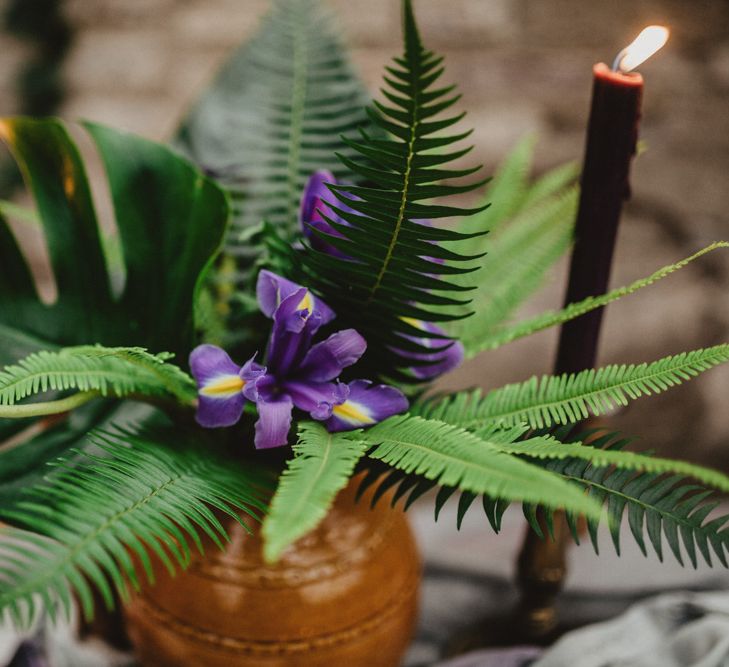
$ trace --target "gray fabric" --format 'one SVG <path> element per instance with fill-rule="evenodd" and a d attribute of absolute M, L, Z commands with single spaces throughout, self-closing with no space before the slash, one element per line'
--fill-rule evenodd
<path fill-rule="evenodd" d="M 534 663 L 532 667 L 654 667 L 729 667 L 729 593 L 673 593 L 655 597 L 635 605 L 615 619 L 586 627 L 567 634 Z"/>

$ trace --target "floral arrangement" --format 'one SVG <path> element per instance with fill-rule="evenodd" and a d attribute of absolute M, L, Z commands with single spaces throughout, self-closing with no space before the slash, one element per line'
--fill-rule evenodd
<path fill-rule="evenodd" d="M 468 208 L 454 206 L 449 199 L 483 188 L 487 180 L 469 181 L 481 168 L 462 166 L 468 132 L 449 129 L 464 118 L 447 112 L 460 99 L 451 86 L 442 86 L 442 58 L 424 48 L 409 0 L 404 0 L 404 52 L 388 66 L 381 100 L 369 106 L 332 27 L 313 0 L 279 0 L 259 33 L 227 66 L 186 120 L 171 148 L 92 123 L 82 125 L 101 157 L 115 213 L 116 232 L 110 236 L 98 224 L 83 158 L 64 122 L 51 119 L 6 118 L 0 127 L 37 206 L 31 211 L 4 202 L 2 212 L 43 230 L 55 282 L 55 299 L 43 301 L 10 227 L 0 218 L 0 518 L 0 607 L 23 626 L 43 607 L 54 617 L 77 596 L 87 617 L 93 614 L 94 588 L 109 607 L 153 573 L 152 555 L 170 569 L 185 568 L 203 532 L 220 545 L 227 535 L 219 515 L 262 522 L 266 558 L 272 562 L 325 516 L 335 496 L 355 474 L 363 473 L 361 489 L 377 485 L 376 499 L 389 489 L 406 506 L 436 487 L 436 509 L 459 493 L 459 522 L 477 498 L 497 532 L 506 507 L 518 501 L 535 531 L 542 532 L 537 516 L 563 509 L 577 538 L 577 519 L 584 515 L 596 548 L 599 521 L 606 519 L 617 548 L 620 524 L 627 509 L 635 540 L 662 555 L 664 539 L 677 559 L 726 561 L 729 538 L 710 492 L 729 490 L 729 477 L 698 466 L 625 450 L 626 437 L 577 428 L 586 418 L 678 384 L 729 359 L 729 344 L 688 352 L 648 363 L 602 367 L 565 376 L 534 378 L 487 392 L 433 393 L 431 382 L 474 355 L 580 316 L 659 280 L 725 243 L 718 243 L 626 287 L 522 321 L 512 321 L 517 308 L 540 287 L 550 268 L 570 246 L 576 199 L 574 166 L 559 167 L 532 184 L 527 177 L 532 141 L 521 142 L 486 188 L 484 203 Z"/>

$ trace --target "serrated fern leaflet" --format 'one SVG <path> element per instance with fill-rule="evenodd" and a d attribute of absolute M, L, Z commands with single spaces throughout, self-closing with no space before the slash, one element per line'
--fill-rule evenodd
<path fill-rule="evenodd" d="M 208 504 L 233 520 L 240 521 L 238 511 L 254 516 L 264 507 L 262 500 L 266 479 L 250 469 L 217 460 L 208 450 L 183 446 L 183 437 L 175 437 L 175 449 L 130 433 L 98 435 L 95 439 L 104 456 L 83 453 L 81 463 L 66 467 L 63 459 L 59 460 L 47 483 L 27 490 L 13 503 L 0 509 L 0 518 L 23 527 L 0 529 L 0 614 L 5 609 L 19 626 L 29 625 L 41 605 L 55 618 L 61 608 L 68 614 L 72 604 L 72 591 L 79 599 L 85 618 L 91 618 L 94 604 L 92 588 L 98 590 L 108 609 L 114 606 L 114 590 L 125 599 L 129 585 L 139 588 L 139 575 L 131 555 L 141 564 L 149 581 L 153 580 L 152 555 L 171 572 L 190 563 L 190 543 L 202 550 L 201 533 L 205 533 L 218 546 L 228 537 L 220 519 L 209 509 Z"/>
<path fill-rule="evenodd" d="M 435 307 L 465 305 L 469 300 L 460 297 L 471 288 L 444 279 L 472 271 L 475 267 L 462 265 L 478 256 L 466 256 L 445 248 L 442 241 L 461 241 L 474 236 L 435 227 L 426 221 L 457 215 L 466 215 L 484 208 L 466 209 L 428 202 L 433 199 L 455 195 L 478 188 L 484 181 L 463 185 L 439 184 L 473 174 L 479 167 L 459 170 L 441 168 L 467 151 L 448 152 L 444 149 L 466 137 L 469 132 L 445 136 L 441 132 L 460 121 L 464 114 L 441 118 L 440 114 L 457 102 L 459 95 L 450 95 L 454 87 L 434 88 L 443 71 L 442 58 L 423 48 L 408 1 L 405 5 L 405 53 L 387 69 L 385 96 L 387 104 L 378 102 L 367 110 L 373 125 L 388 136 L 383 140 L 362 129 L 359 140 L 344 139 L 359 156 L 355 159 L 340 154 L 343 164 L 368 185 L 330 184 L 332 218 L 321 213 L 336 235 L 313 229 L 313 233 L 341 252 L 341 258 L 309 248 L 303 257 L 303 268 L 310 283 L 336 311 L 339 318 L 363 333 L 369 344 L 368 359 L 382 374 L 413 366 L 412 355 L 433 352 L 417 339 L 439 337 L 426 332 L 413 321 L 428 323 L 453 320 L 464 315 L 447 314 Z"/>

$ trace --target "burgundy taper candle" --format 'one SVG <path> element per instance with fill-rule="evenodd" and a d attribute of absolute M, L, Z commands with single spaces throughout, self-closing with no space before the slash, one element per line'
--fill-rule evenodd
<path fill-rule="evenodd" d="M 593 92 L 582 175 L 580 197 L 565 305 L 605 293 L 608 288 L 614 251 L 623 202 L 630 197 L 629 174 L 631 162 L 636 151 L 644 79 L 638 74 L 626 73 L 660 48 L 667 38 L 668 30 L 659 26 L 651 26 L 642 32 L 631 45 L 619 54 L 612 70 L 602 63 L 593 67 Z M 564 517 L 558 514 L 554 517 L 554 540 L 542 540 L 531 530 L 527 531 L 518 559 L 518 581 L 522 592 L 517 619 L 528 641 L 542 640 L 550 635 L 558 622 L 555 603 L 566 573 L 566 549 L 569 532 Z M 574 373 L 594 366 L 596 362 L 603 308 L 590 312 L 562 325 L 554 374 Z"/>
<path fill-rule="evenodd" d="M 613 72 L 603 63 L 594 66 L 593 95 L 588 127 L 579 206 L 575 230 L 575 242 L 571 261 L 565 305 L 605 293 L 608 287 L 614 250 L 623 203 L 630 196 L 629 175 L 630 165 L 636 149 L 643 85 L 641 74 Z M 603 308 L 592 311 L 562 326 L 554 374 L 577 372 L 595 365 Z"/>

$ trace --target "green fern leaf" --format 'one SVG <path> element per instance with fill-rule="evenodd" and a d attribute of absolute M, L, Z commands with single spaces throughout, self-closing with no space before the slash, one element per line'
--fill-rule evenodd
<path fill-rule="evenodd" d="M 93 617 L 92 585 L 100 593 L 108 609 L 113 607 L 115 589 L 124 600 L 128 594 L 128 582 L 136 589 L 140 583 L 130 553 L 141 563 L 149 581 L 153 581 L 152 553 L 171 571 L 188 566 L 191 542 L 202 551 L 201 530 L 217 544 L 228 537 L 223 526 L 208 505 L 240 522 L 238 510 L 256 518 L 263 506 L 261 489 L 266 479 L 249 469 L 217 460 L 209 451 L 183 446 L 184 438 L 176 437 L 174 448 L 128 433 L 104 434 L 91 437 L 102 451 L 102 456 L 84 453 L 80 464 L 66 467 L 65 459 L 59 459 L 51 481 L 26 490 L 14 503 L 0 509 L 0 517 L 18 527 L 0 530 L 0 545 L 3 555 L 0 565 L 0 616 L 6 609 L 16 624 L 24 628 L 37 615 L 40 601 L 53 618 L 70 610 L 72 593 L 78 596 L 85 618 Z"/>
<path fill-rule="evenodd" d="M 443 277 L 470 272 L 473 268 L 463 268 L 461 263 L 475 259 L 446 249 L 440 242 L 464 240 L 469 236 L 417 222 L 476 212 L 484 208 L 470 209 L 427 203 L 431 199 L 454 195 L 480 187 L 483 182 L 455 185 L 459 178 L 475 172 L 478 168 L 462 170 L 441 169 L 464 151 L 448 152 L 448 147 L 466 137 L 468 133 L 442 134 L 446 129 L 460 121 L 462 114 L 441 117 L 459 98 L 451 94 L 452 88 L 435 88 L 443 71 L 441 58 L 423 47 L 408 0 L 404 2 L 405 52 L 387 70 L 385 95 L 388 104 L 377 103 L 367 111 L 374 125 L 389 136 L 382 140 L 362 130 L 360 140 L 345 140 L 360 156 L 355 160 L 341 155 L 343 163 L 370 185 L 364 187 L 353 185 L 334 185 L 329 187 L 339 204 L 332 209 L 348 224 L 326 219 L 343 238 L 312 230 L 348 257 L 340 258 L 308 248 L 302 260 L 311 282 L 346 325 L 356 327 L 367 340 L 370 366 L 390 375 L 418 363 L 402 352 L 428 353 L 428 348 L 408 337 L 423 338 L 423 331 L 407 319 L 423 320 L 427 322 L 448 321 L 460 316 L 437 312 L 436 307 L 466 305 L 461 296 L 468 288 L 450 282 Z M 449 260 L 443 265 L 432 259 Z M 436 184 L 447 178 L 450 184 Z"/>
<path fill-rule="evenodd" d="M 481 339 L 470 346 L 469 353 L 472 356 L 479 352 L 494 349 L 508 343 L 571 320 L 647 287 L 677 271 L 710 252 L 723 248 L 729 248 L 729 241 L 720 241 L 707 246 L 691 256 L 676 263 L 665 266 L 646 278 L 640 279 L 628 285 L 611 291 L 603 295 L 588 298 L 582 301 L 570 304 L 560 311 L 550 311 L 516 324 L 505 326 Z"/>
<path fill-rule="evenodd" d="M 491 335 L 508 320 L 519 307 L 543 285 L 547 273 L 570 246 L 577 206 L 576 169 L 573 164 L 563 165 L 548 172 L 534 183 L 530 182 L 529 175 L 534 149 L 534 139 L 530 136 L 521 141 L 507 156 L 486 189 L 484 201 L 494 202 L 486 210 L 461 220 L 456 227 L 457 231 L 467 234 L 488 229 L 489 235 L 470 238 L 459 243 L 459 251 L 471 254 L 486 253 L 488 257 L 474 274 L 452 277 L 453 282 L 465 286 L 472 283 L 477 289 L 473 300 L 468 307 L 474 314 L 466 320 L 456 320 L 447 324 L 448 333 L 463 342 L 467 358 L 474 355 L 483 339 Z M 464 314 L 468 311 L 462 307 L 446 311 Z"/>
<path fill-rule="evenodd" d="M 592 369 L 569 375 L 534 377 L 522 383 L 507 385 L 482 397 L 479 391 L 459 393 L 440 401 L 428 403 L 417 408 L 418 414 L 433 419 L 438 419 L 469 430 L 474 430 L 492 425 L 510 426 L 525 423 L 536 429 L 558 424 L 576 423 L 592 415 L 604 414 L 618 405 L 626 405 L 630 400 L 664 391 L 689 379 L 719 364 L 729 361 L 729 345 L 725 344 L 667 357 L 654 362 L 635 365 L 610 365 L 596 370 Z"/>
<path fill-rule="evenodd" d="M 584 461 L 549 461 L 545 467 L 570 482 L 579 484 L 588 491 L 589 496 L 607 507 L 610 531 L 615 551 L 620 554 L 620 526 L 627 509 L 628 520 L 632 535 L 645 555 L 648 542 L 659 558 L 663 560 L 663 537 L 679 563 L 684 564 L 681 545 L 693 566 L 697 565 L 697 549 L 707 564 L 712 565 L 712 551 L 724 567 L 729 567 L 725 553 L 729 550 L 729 531 L 724 527 L 729 521 L 729 515 L 711 516 L 719 503 L 710 499 L 711 493 L 677 475 L 668 476 L 657 473 L 637 473 L 627 470 L 592 466 Z M 594 548 L 598 553 L 598 520 L 588 518 L 588 532 Z M 575 516 L 568 513 L 567 517 L 574 539 L 579 542 Z"/>
<path fill-rule="evenodd" d="M 489 251 L 489 246 L 493 238 L 493 234 L 499 231 L 506 222 L 514 217 L 521 210 L 529 189 L 529 174 L 534 156 L 535 136 L 529 135 L 518 142 L 499 165 L 487 187 L 481 204 L 489 206 L 473 216 L 459 220 L 455 228 L 466 235 L 476 231 L 489 230 L 489 235 L 478 236 L 462 241 L 459 246 L 462 252 L 475 255 Z"/>
<path fill-rule="evenodd" d="M 74 389 L 84 392 L 94 391 L 102 395 L 124 396 L 133 393 L 148 395 L 171 395 L 186 403 L 194 400 L 196 393 L 194 381 L 179 368 L 167 362 L 173 355 L 166 353 L 154 355 L 141 348 L 108 348 L 100 346 L 79 346 L 62 349 L 56 352 L 43 351 L 30 355 L 15 365 L 7 366 L 0 372 L 0 406 L 9 406 L 34 394 L 50 391 L 63 391 Z"/>
<path fill-rule="evenodd" d="M 328 433 L 322 425 L 305 421 L 299 428 L 299 441 L 294 447 L 294 457 L 288 461 L 288 466 L 281 476 L 276 493 L 272 499 L 269 512 L 264 522 L 262 532 L 264 539 L 264 558 L 269 562 L 275 562 L 289 545 L 313 529 L 326 515 L 336 495 L 347 483 L 366 447 L 362 442 L 350 439 L 346 434 Z"/>
<path fill-rule="evenodd" d="M 537 204 L 524 210 L 502 227 L 501 231 L 489 237 L 486 246 L 488 258 L 478 272 L 472 275 L 478 290 L 470 306 L 476 312 L 466 320 L 459 320 L 449 325 L 449 333 L 458 338 L 464 345 L 466 357 L 471 357 L 478 353 L 482 341 L 506 322 L 523 303 L 543 286 L 547 273 L 571 246 L 578 196 L 576 186 L 545 200 L 539 200 Z"/>
<path fill-rule="evenodd" d="M 500 450 L 506 453 L 535 459 L 550 460 L 563 460 L 567 459 L 587 461 L 595 467 L 606 467 L 658 474 L 670 473 L 691 477 L 711 487 L 725 492 L 729 491 L 729 477 L 717 471 L 682 461 L 664 459 L 634 452 L 596 448 L 577 442 L 564 443 L 554 438 L 541 437 L 499 445 Z"/>
<path fill-rule="evenodd" d="M 552 507 L 562 507 L 580 513 L 595 515 L 596 507 L 585 500 L 585 495 L 535 466 L 499 450 L 499 445 L 518 440 L 524 434 L 525 428 L 495 431 L 481 438 L 460 428 L 436 420 L 426 420 L 416 416 L 405 415 L 391 418 L 365 431 L 352 434 L 352 438 L 375 446 L 367 455 L 403 471 L 416 474 L 445 486 L 457 487 L 462 490 L 503 499 L 542 503 Z"/>
<path fill-rule="evenodd" d="M 352 172 L 335 156 L 337 152 L 350 157 L 355 154 L 338 135 L 356 135 L 358 128 L 371 126 L 363 109 L 370 96 L 352 68 L 337 30 L 318 0 L 276 0 L 270 12 L 253 38 L 231 57 L 212 85 L 197 103 L 179 131 L 176 143 L 183 151 L 212 172 L 230 191 L 233 201 L 233 222 L 226 243 L 225 254 L 235 261 L 236 269 L 232 275 L 225 275 L 226 285 L 219 292 L 220 306 L 229 311 L 229 327 L 244 324 L 245 312 L 239 310 L 232 294 L 250 289 L 255 278 L 254 268 L 261 249 L 245 234 L 249 229 L 265 220 L 275 227 L 288 244 L 294 240 L 297 232 L 299 204 L 307 178 L 316 170 L 331 170 L 339 179 L 352 180 Z"/>
<path fill-rule="evenodd" d="M 607 508 L 607 519 L 614 546 L 620 553 L 620 524 L 627 508 L 632 535 L 643 551 L 647 552 L 645 532 L 658 556 L 662 559 L 662 532 L 666 537 L 672 552 L 682 562 L 679 535 L 694 566 L 696 546 L 710 565 L 709 544 L 724 566 L 728 566 L 724 551 L 729 550 L 729 531 L 723 530 L 729 515 L 706 519 L 718 504 L 713 501 L 706 501 L 710 492 L 689 481 L 689 476 L 719 490 L 726 490 L 729 478 L 720 473 L 680 461 L 672 461 L 620 450 L 630 441 L 617 438 L 617 434 L 574 433 L 566 443 L 545 435 L 521 440 L 503 438 L 494 444 L 499 450 L 535 462 L 546 470 L 586 489 L 592 498 Z M 394 490 L 392 505 L 405 498 L 405 509 L 438 483 L 412 471 L 392 470 L 378 460 L 368 460 L 368 472 L 361 484 L 360 494 L 374 485 L 373 504 L 387 491 Z M 512 499 L 483 495 L 482 503 L 487 519 L 496 533 L 500 531 L 502 518 Z M 474 492 L 460 490 L 457 518 L 458 527 L 477 496 Z M 455 486 L 441 486 L 435 499 L 436 520 L 446 501 L 459 491 Z M 542 535 L 535 503 L 524 503 L 524 514 L 537 533 Z M 589 537 L 597 552 L 599 520 L 596 515 L 588 519 Z M 580 542 L 576 512 L 567 512 L 567 519 L 576 542 Z M 552 510 L 545 512 L 548 528 L 553 524 Z M 591 446 L 582 445 L 578 439 L 590 439 Z M 489 438 L 486 429 L 481 436 Z"/>

